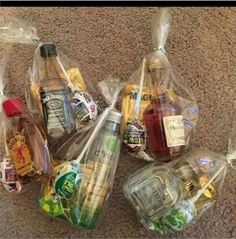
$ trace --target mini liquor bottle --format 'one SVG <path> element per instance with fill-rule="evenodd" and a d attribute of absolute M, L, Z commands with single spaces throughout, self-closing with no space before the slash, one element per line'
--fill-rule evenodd
<path fill-rule="evenodd" d="M 43 62 L 40 77 L 39 97 L 38 102 L 42 113 L 42 117 L 44 121 L 46 130 L 49 140 L 49 144 L 56 144 L 57 140 L 62 137 L 66 138 L 72 134 L 75 130 L 70 100 L 69 90 L 66 84 L 66 80 L 62 78 L 64 75 L 60 65 L 57 59 L 57 53 L 55 45 L 51 44 L 44 44 L 40 46 L 40 53 Z"/>
<path fill-rule="evenodd" d="M 160 167 L 154 163 L 143 168 L 138 171 L 129 177 L 128 180 L 124 186 L 124 193 L 125 197 L 129 200 L 135 209 L 142 224 L 146 227 L 150 229 L 154 229 L 156 222 L 172 208 L 176 204 L 185 196 L 183 191 L 184 187 L 183 182 L 179 179 L 175 173 L 173 168 L 165 166 Z"/>
<path fill-rule="evenodd" d="M 175 165 L 175 169 L 176 173 L 180 179 L 184 182 L 185 188 L 185 192 L 189 198 L 195 196 L 198 191 L 202 189 L 209 180 L 225 162 L 225 160 L 223 156 L 205 149 L 198 149 L 193 151 L 192 151 L 187 154 Z M 195 206 L 197 210 L 198 215 L 202 214 L 205 210 L 213 205 L 217 197 L 217 193 L 221 180 L 220 175 L 205 189 L 205 190 L 195 203 Z"/>
<path fill-rule="evenodd" d="M 114 178 L 120 150 L 120 139 L 119 134 L 121 118 L 121 114 L 117 111 L 111 111 L 111 112 L 103 127 L 93 143 L 87 156 L 85 161 L 81 163 L 81 168 L 83 176 L 80 187 L 75 204 L 71 210 L 71 216 L 73 223 L 77 225 L 88 229 L 92 229 L 96 227 L 102 211 L 105 202 L 109 195 L 112 184 Z"/>
<path fill-rule="evenodd" d="M 147 147 L 150 152 L 154 157 L 161 156 L 177 156 L 182 148 L 185 144 L 185 134 L 184 129 L 183 118 L 181 114 L 181 109 L 179 105 L 175 102 L 171 100 L 168 93 L 169 91 L 167 87 L 161 84 L 161 73 L 162 65 L 161 61 L 157 58 L 151 58 L 148 62 L 148 70 L 150 73 L 152 85 L 153 90 L 151 103 L 147 106 L 143 114 L 143 120 L 146 127 L 147 133 Z"/>
<path fill-rule="evenodd" d="M 177 176 L 183 181 L 184 185 L 185 192 L 189 197 L 193 196 L 196 192 L 196 191 L 200 189 L 200 185 L 199 182 L 200 178 L 199 171 L 197 170 L 193 167 L 186 161 L 182 162 L 180 162 L 180 164 L 175 165 L 176 171 L 175 169 Z"/>
<path fill-rule="evenodd" d="M 50 156 L 46 148 L 46 142 L 42 136 L 40 131 L 35 124 L 20 100 L 16 98 L 11 98 L 3 102 L 3 108 L 7 118 L 6 131 L 6 142 L 9 153 L 14 164 L 15 170 L 17 175 L 17 179 L 23 184 L 24 184 L 32 180 L 33 177 L 45 173 L 49 173 L 51 169 Z"/>

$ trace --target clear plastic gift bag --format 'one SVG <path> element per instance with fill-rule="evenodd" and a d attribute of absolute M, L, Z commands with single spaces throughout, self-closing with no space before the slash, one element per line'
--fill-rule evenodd
<path fill-rule="evenodd" d="M 129 81 L 125 87 L 123 93 L 123 98 L 121 104 L 121 110 L 123 115 L 122 126 L 122 130 L 123 142 L 127 150 L 133 157 L 143 159 L 149 161 L 167 161 L 178 156 L 188 148 L 191 135 L 196 125 L 198 117 L 198 106 L 191 91 L 181 83 L 180 76 L 176 73 L 168 60 L 164 47 L 166 42 L 170 25 L 170 13 L 168 9 L 165 9 L 160 12 L 160 15 L 154 17 L 152 21 L 152 29 L 153 41 L 155 48 L 153 52 L 144 57 L 142 64 L 137 71 L 132 74 Z"/>
<path fill-rule="evenodd" d="M 222 186 L 229 166 L 236 169 L 232 161 L 236 159 L 236 123 L 229 139 L 229 145 L 228 154 L 224 155 L 213 152 L 205 148 L 201 148 L 193 150 L 182 156 L 175 163 L 171 162 L 162 167 L 155 162 L 141 169 L 129 177 L 124 187 L 124 195 L 136 210 L 140 222 L 148 229 L 156 231 L 162 234 L 166 234 L 184 230 L 189 224 L 194 222 L 200 218 L 207 210 L 213 206 L 220 195 Z"/>
<path fill-rule="evenodd" d="M 28 22 L 22 19 L 17 17 L 7 16 L 0 16 L 0 42 L 9 43 L 15 44 L 13 43 L 32 44 L 37 43 L 39 42 L 39 38 L 37 34 L 37 29 Z"/>
<path fill-rule="evenodd" d="M 57 51 L 56 46 L 50 43 L 40 43 L 36 49 L 32 66 L 28 72 L 28 79 L 26 91 L 27 105 L 35 116 L 39 119 L 47 134 L 50 145 L 52 145 L 51 149 L 54 154 L 62 144 L 71 139 L 76 132 L 80 132 L 80 130 L 87 127 L 95 122 L 98 114 L 98 105 L 88 91 L 87 83 L 85 84 L 77 63 L 68 59 L 63 53 Z M 60 140 L 60 145 L 57 144 Z"/>
<path fill-rule="evenodd" d="M 9 54 L 6 48 L 1 58 L 0 79 L 0 108 L 1 122 L 0 129 L 1 136 L 0 147 L 1 151 L 0 156 L 0 178 L 3 186 L 10 192 L 21 192 L 29 182 L 40 179 L 40 176 L 53 173 L 51 161 L 51 156 L 48 150 L 47 140 L 42 130 L 35 123 L 33 118 L 29 113 L 27 109 L 19 98 L 6 95 L 6 82 L 4 76 L 4 74 Z"/>
<path fill-rule="evenodd" d="M 41 210 L 53 217 L 57 217 L 64 216 L 75 226 L 87 229 L 92 229 L 96 228 L 100 220 L 104 207 L 112 188 L 113 183 L 121 146 L 121 142 L 119 134 L 121 119 L 121 113 L 114 108 L 119 94 L 124 84 L 119 79 L 108 78 L 98 84 L 98 85 L 107 101 L 108 105 L 98 118 L 94 127 L 85 132 L 85 137 L 81 137 L 81 143 L 84 147 L 80 147 L 80 152 L 77 152 L 75 160 L 66 162 L 55 168 L 55 177 L 47 179 L 43 185 L 41 197 L 39 201 Z"/>

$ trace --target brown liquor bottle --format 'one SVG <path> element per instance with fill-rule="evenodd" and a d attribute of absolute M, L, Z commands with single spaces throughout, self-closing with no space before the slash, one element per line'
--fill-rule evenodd
<path fill-rule="evenodd" d="M 62 138 L 66 139 L 73 134 L 75 130 L 74 123 L 71 106 L 70 97 L 70 93 L 68 88 L 63 70 L 60 65 L 57 58 L 57 53 L 55 45 L 51 44 L 44 44 L 40 46 L 40 54 L 43 62 L 41 71 L 39 93 L 39 103 L 41 110 L 50 146 L 58 143 L 58 139 Z"/>
<path fill-rule="evenodd" d="M 181 108 L 177 102 L 172 101 L 169 97 L 169 86 L 162 83 L 162 70 L 163 66 L 161 61 L 156 58 L 151 58 L 148 62 L 148 70 L 150 74 L 151 78 L 151 83 L 152 99 L 150 103 L 146 108 L 143 115 L 143 120 L 147 130 L 148 149 L 153 156 L 156 157 L 162 156 L 164 162 L 167 155 L 167 160 L 169 160 L 169 156 L 176 157 L 180 152 L 185 144 L 184 131 L 184 127 L 181 112 Z"/>

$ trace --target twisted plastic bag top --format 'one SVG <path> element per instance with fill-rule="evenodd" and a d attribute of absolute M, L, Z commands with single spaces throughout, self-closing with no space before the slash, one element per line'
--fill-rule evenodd
<path fill-rule="evenodd" d="M 152 19 L 151 25 L 152 29 L 152 36 L 154 47 L 156 50 L 160 50 L 164 52 L 165 54 L 165 49 L 164 49 L 166 41 L 168 36 L 169 30 L 171 23 L 171 16 L 170 12 L 168 8 L 163 8 L 159 15 L 155 15 Z"/>
<path fill-rule="evenodd" d="M 97 120 L 96 125 L 91 134 L 82 151 L 76 160 L 78 162 L 79 162 L 83 159 L 85 155 L 89 150 L 89 149 L 97 135 L 100 130 L 103 126 L 112 109 L 114 109 L 116 103 L 118 99 L 119 95 L 125 84 L 125 82 L 124 82 L 119 79 L 110 77 L 109 75 L 109 77 L 99 83 L 98 85 L 102 93 L 106 100 L 109 105 L 100 116 Z"/>
<path fill-rule="evenodd" d="M 230 134 L 228 145 L 228 154 L 226 156 L 228 162 L 232 168 L 236 170 L 236 167 L 234 163 L 233 163 L 236 159 L 236 119 L 234 119 L 233 122 L 232 126 L 232 130 Z"/>
<path fill-rule="evenodd" d="M 17 17 L 1 16 L 0 17 L 0 42 L 11 43 L 13 43 L 34 44 L 39 42 L 39 37 L 38 37 L 36 28 L 24 20 L 21 19 Z"/>

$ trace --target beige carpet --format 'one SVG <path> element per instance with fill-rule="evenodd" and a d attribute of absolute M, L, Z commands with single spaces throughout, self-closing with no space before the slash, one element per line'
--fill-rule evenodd
<path fill-rule="evenodd" d="M 166 47 L 169 59 L 183 77 L 183 81 L 192 89 L 197 99 L 200 110 L 200 120 L 192 142 L 194 146 L 206 146 L 215 152 L 227 153 L 227 143 L 232 121 L 232 112 L 236 102 L 235 55 L 236 31 L 236 8 L 172 8 L 173 20 L 173 30 L 170 35 Z M 126 78 L 140 65 L 143 55 L 151 51 L 150 17 L 160 8 L 99 8 L 87 7 L 77 8 L 0 8 L 0 15 L 15 15 L 26 19 L 34 23 L 37 28 L 42 41 L 53 42 L 64 52 L 78 61 L 85 79 L 94 83 L 101 81 L 109 74 L 116 75 Z M 8 194 L 1 189 L 0 210 L 0 238 L 125 238 L 159 238 L 158 234 L 147 231 L 137 220 L 134 211 L 123 197 L 122 186 L 131 173 L 142 167 L 146 163 L 122 155 L 119 163 L 113 191 L 105 216 L 99 229 L 93 232 L 88 232 L 74 228 L 66 222 L 53 220 L 39 213 L 37 201 L 39 194 L 39 186 L 38 184 L 24 195 L 16 196 Z M 204 218 L 192 225 L 185 231 L 171 236 L 177 238 L 236 238 L 236 171 L 229 170 L 223 191 L 216 205 Z M 10 90 L 23 97 L 26 71 L 32 59 L 33 47 L 15 46 L 10 64 L 11 69 L 9 76 L 11 82 Z"/>

